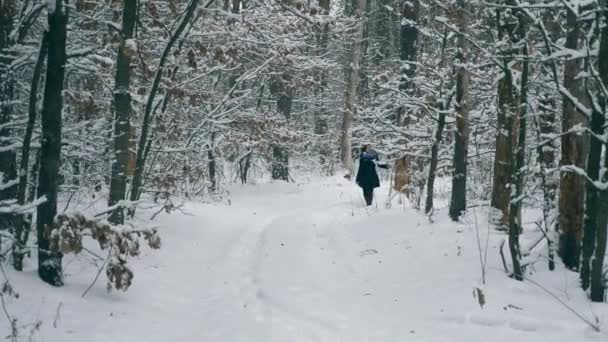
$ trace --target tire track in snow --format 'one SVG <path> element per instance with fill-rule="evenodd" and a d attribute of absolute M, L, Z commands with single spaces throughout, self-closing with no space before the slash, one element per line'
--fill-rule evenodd
<path fill-rule="evenodd" d="M 280 326 L 286 329 L 290 336 L 298 336 L 313 341 L 340 341 L 336 333 L 337 329 L 319 318 L 305 312 L 300 312 L 272 296 L 272 294 L 262 288 L 260 274 L 263 264 L 264 254 L 267 247 L 267 235 L 269 230 L 278 222 L 292 218 L 300 217 L 307 212 L 301 209 L 278 215 L 271 215 L 266 219 L 245 229 L 226 255 L 225 261 L 217 267 L 227 270 L 222 279 L 236 279 L 238 283 L 233 283 L 231 287 L 232 292 L 242 303 L 242 308 L 248 311 L 256 321 L 270 323 L 273 327 Z M 258 217 L 268 214 L 257 212 Z"/>

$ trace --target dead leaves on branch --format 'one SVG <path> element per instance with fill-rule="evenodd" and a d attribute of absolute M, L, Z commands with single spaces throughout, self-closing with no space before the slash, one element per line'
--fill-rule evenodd
<path fill-rule="evenodd" d="M 134 275 L 127 263 L 129 257 L 139 256 L 141 250 L 140 246 L 143 241 L 152 249 L 159 249 L 161 245 L 161 240 L 155 229 L 134 229 L 126 225 L 114 226 L 105 221 L 98 221 L 77 213 L 69 215 L 61 214 L 57 216 L 54 226 L 46 232 L 50 238 L 52 250 L 61 252 L 65 254 L 71 253 L 78 254 L 84 250 L 83 239 L 89 237 L 96 241 L 101 249 L 109 251 L 106 269 L 106 273 L 108 280 L 108 289 L 114 289 L 126 291 L 132 283 Z"/>

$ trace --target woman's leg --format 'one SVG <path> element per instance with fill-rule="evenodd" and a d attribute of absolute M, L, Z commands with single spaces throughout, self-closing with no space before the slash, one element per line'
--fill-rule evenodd
<path fill-rule="evenodd" d="M 363 190 L 365 201 L 367 206 L 369 206 L 372 204 L 373 198 L 373 188 L 363 188 Z"/>

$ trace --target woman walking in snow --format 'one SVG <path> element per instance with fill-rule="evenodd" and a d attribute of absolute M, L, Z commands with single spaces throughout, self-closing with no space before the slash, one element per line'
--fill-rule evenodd
<path fill-rule="evenodd" d="M 371 146 L 367 144 L 362 147 L 362 151 L 359 157 L 359 166 L 356 178 L 356 183 L 363 189 L 363 193 L 367 207 L 371 205 L 373 200 L 373 193 L 374 189 L 380 186 L 379 178 L 376 170 L 376 166 L 387 169 L 387 164 L 376 164 L 379 160 L 378 155 L 371 147 Z"/>

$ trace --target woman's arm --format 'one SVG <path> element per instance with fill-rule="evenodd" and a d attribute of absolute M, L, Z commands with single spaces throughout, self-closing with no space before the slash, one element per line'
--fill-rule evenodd
<path fill-rule="evenodd" d="M 375 157 L 375 162 L 376 166 L 377 166 L 384 169 L 388 169 L 388 166 L 386 162 L 384 162 L 380 163 L 379 157 L 377 154 Z"/>

